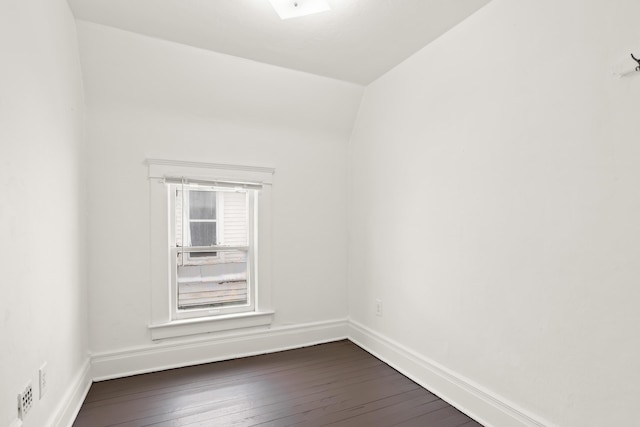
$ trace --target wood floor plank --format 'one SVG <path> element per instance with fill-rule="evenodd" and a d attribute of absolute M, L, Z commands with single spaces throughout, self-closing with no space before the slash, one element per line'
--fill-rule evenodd
<path fill-rule="evenodd" d="M 214 414 L 208 413 L 199 414 L 188 419 L 179 419 L 178 421 L 159 425 L 166 426 L 186 425 L 195 426 L 220 425 L 256 425 L 275 420 L 275 425 L 280 425 L 278 420 L 286 415 L 300 404 L 305 405 L 306 408 L 311 409 L 315 408 L 323 402 L 319 399 L 314 399 L 307 402 L 295 399 L 291 395 L 274 404 L 255 408 L 250 408 L 239 410 L 234 410 L 230 413 L 219 412 Z M 353 391 L 348 390 L 341 396 L 346 396 Z M 385 378 L 373 381 L 384 382 Z M 378 388 L 374 384 L 373 388 Z M 371 386 L 371 382 L 367 386 Z"/>
<path fill-rule="evenodd" d="M 393 405 L 378 408 L 374 408 L 370 411 L 359 414 L 350 410 L 345 413 L 340 413 L 332 414 L 321 421 L 333 426 L 347 427 L 353 425 L 362 425 L 373 426 L 377 425 L 384 426 L 404 421 L 415 416 L 416 409 L 425 406 L 431 410 L 435 410 L 448 405 L 436 396 L 419 387 L 420 395 L 413 397 L 409 397 Z"/>
<path fill-rule="evenodd" d="M 394 423 L 393 425 L 401 427 L 405 427 L 432 426 L 451 416 L 455 415 L 460 412 L 455 408 L 447 404 L 446 405 L 436 410 L 429 410 L 418 416 L 412 417 L 405 421 L 398 423 Z"/>
<path fill-rule="evenodd" d="M 480 423 L 474 420 L 470 420 L 463 424 L 459 427 L 484 427 Z"/>
<path fill-rule="evenodd" d="M 239 359 L 153 373 L 102 382 L 94 384 L 85 402 L 87 404 L 114 397 L 118 397 L 151 391 L 183 387 L 192 387 L 198 384 L 203 384 L 230 379 L 241 381 L 257 376 L 296 369 L 306 369 L 316 371 L 325 366 L 338 366 L 343 363 L 355 363 L 359 360 L 365 360 L 369 355 L 364 352 L 350 352 L 345 354 L 339 347 L 334 347 L 332 352 L 325 355 L 319 353 L 317 357 L 304 357 L 303 352 L 299 358 L 291 360 L 289 352 L 275 353 L 283 355 L 282 359 L 266 358 L 273 355 L 256 356 L 261 359 L 259 364 L 254 364 L 250 370 L 246 368 L 247 363 L 253 362 L 252 358 Z"/>
<path fill-rule="evenodd" d="M 347 340 L 299 349 L 206 364 L 101 382 L 93 384 L 75 422 L 73 427 L 216 426 L 251 426 L 276 427 L 299 426 L 379 426 L 476 427 L 481 425 Z"/>
<path fill-rule="evenodd" d="M 225 426 L 229 424 L 249 425 L 268 424 L 280 426 L 285 423 L 281 420 L 292 414 L 307 413 L 315 409 L 322 408 L 328 411 L 340 410 L 346 407 L 352 407 L 361 405 L 373 400 L 375 400 L 418 388 L 413 384 L 396 379 L 390 380 L 386 377 L 370 379 L 364 384 L 360 383 L 353 387 L 334 390 L 324 391 L 319 395 L 312 398 L 290 396 L 285 400 L 275 404 L 238 412 L 224 417 Z"/>
<path fill-rule="evenodd" d="M 119 410 L 116 414 L 111 409 L 111 405 L 106 404 L 96 407 L 88 408 L 83 415 L 109 422 L 116 422 L 115 418 L 129 417 L 128 412 L 134 413 L 139 416 L 155 416 L 163 414 L 171 415 L 180 410 L 184 411 L 189 409 L 193 406 L 201 406 L 202 402 L 215 402 L 227 410 L 239 402 L 243 403 L 250 402 L 253 406 L 263 398 L 272 401 L 292 393 L 300 393 L 300 389 L 309 394 L 316 392 L 315 390 L 341 386 L 345 384 L 361 382 L 368 378 L 384 376 L 380 370 L 384 365 L 377 361 L 369 360 L 356 367 L 351 366 L 351 370 L 339 369 L 330 375 L 313 376 L 285 376 L 281 373 L 279 378 L 273 379 L 269 378 L 248 383 L 226 385 L 222 384 L 216 384 L 215 388 L 207 387 L 200 387 L 196 390 L 181 390 L 174 392 L 137 399 L 131 399 L 124 401 L 118 400 L 114 403 L 119 404 Z M 385 375 L 392 375 L 388 371 Z"/>
<path fill-rule="evenodd" d="M 203 375 L 186 383 L 174 384 L 163 386 L 155 386 L 151 388 L 138 388 L 134 390 L 122 391 L 117 395 L 87 403 L 85 409 L 90 409 L 119 402 L 130 402 L 135 400 L 148 398 L 153 399 L 156 395 L 158 399 L 171 398 L 171 395 L 177 393 L 181 395 L 190 391 L 196 392 L 202 389 L 210 388 L 214 384 L 216 388 L 225 387 L 230 387 L 236 384 L 245 384 L 255 382 L 264 382 L 270 386 L 277 380 L 282 383 L 284 379 L 291 377 L 298 379 L 312 380 L 316 377 L 328 379 L 338 375 L 357 375 L 358 371 L 369 367 L 384 366 L 381 361 L 370 359 L 334 359 L 312 365 L 298 366 L 292 366 L 287 369 L 281 369 L 274 371 L 265 371 L 223 376 L 212 379 Z"/>
<path fill-rule="evenodd" d="M 181 411 L 177 411 L 172 413 L 159 416 L 136 420 L 133 422 L 122 424 L 122 426 L 131 427 L 137 427 L 165 421 L 170 421 L 177 418 L 185 418 L 193 414 L 204 413 L 217 409 L 222 409 L 228 413 L 241 412 L 243 408 L 233 408 L 223 402 L 222 404 L 209 404 L 204 407 L 192 407 Z M 263 407 L 272 403 L 272 402 L 266 399 L 260 402 L 252 401 L 251 408 L 255 409 L 257 407 Z M 274 425 L 282 426 L 296 424 L 292 422 L 285 417 L 279 419 Z M 317 393 L 305 395 L 305 398 L 310 401 L 318 399 L 317 394 L 322 392 L 315 392 Z M 301 414 L 298 411 L 293 416 Z M 266 423 L 262 425 L 267 425 L 270 423 Z M 260 403 L 264 406 L 258 404 Z"/>

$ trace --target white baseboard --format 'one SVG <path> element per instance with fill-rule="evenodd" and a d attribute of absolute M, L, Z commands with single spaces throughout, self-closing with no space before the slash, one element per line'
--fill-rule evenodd
<path fill-rule="evenodd" d="M 53 416 L 49 425 L 53 427 L 68 427 L 72 426 L 89 390 L 92 383 L 91 372 L 91 366 L 89 358 L 87 359 L 68 387 Z"/>
<path fill-rule="evenodd" d="M 395 369 L 487 427 L 554 427 L 549 423 L 534 419 L 532 415 L 526 413 L 507 400 L 484 389 L 465 378 L 447 369 L 392 340 L 385 337 L 357 322 L 349 320 L 349 339 L 353 342 Z"/>
<path fill-rule="evenodd" d="M 280 351 L 344 339 L 348 339 L 348 319 L 335 320 L 290 326 L 276 327 L 263 330 L 234 333 L 216 337 L 187 341 L 165 342 L 119 351 L 93 354 L 91 358 L 91 373 L 94 381 L 98 381 L 175 368 Z"/>
<path fill-rule="evenodd" d="M 487 427 L 557 427 L 533 416 L 507 400 L 484 389 L 480 386 L 390 339 L 352 320 L 340 319 L 329 321 L 243 332 L 191 341 L 166 342 L 112 352 L 91 355 L 91 370 L 87 365 L 77 377 L 64 399 L 64 405 L 52 426 L 59 427 L 71 426 L 85 397 L 92 380 L 98 381 L 175 368 L 286 350 L 345 339 L 350 340 L 417 383 L 431 391 Z"/>

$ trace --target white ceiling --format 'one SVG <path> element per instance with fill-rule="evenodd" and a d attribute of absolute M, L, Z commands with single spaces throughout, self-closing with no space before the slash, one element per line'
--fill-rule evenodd
<path fill-rule="evenodd" d="M 365 85 L 371 82 L 482 7 L 491 0 L 329 0 L 332 10 L 314 15 L 284 20 L 280 19 L 268 0 L 68 0 L 76 18 L 209 50 L 288 68 Z"/>

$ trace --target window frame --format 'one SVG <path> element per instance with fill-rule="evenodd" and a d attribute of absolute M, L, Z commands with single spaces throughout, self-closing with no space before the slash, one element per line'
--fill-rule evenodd
<path fill-rule="evenodd" d="M 178 320 L 242 313 L 254 312 L 257 283 L 255 271 L 257 263 L 255 247 L 256 243 L 256 221 L 258 217 L 256 198 L 257 198 L 256 190 L 246 190 L 248 214 L 247 223 L 248 229 L 247 243 L 243 246 L 221 244 L 220 232 L 222 228 L 217 225 L 223 223 L 219 219 L 224 217 L 224 203 L 220 193 L 231 190 L 220 187 L 208 187 L 216 190 L 206 190 L 216 192 L 216 224 L 217 232 L 216 236 L 217 244 L 210 247 L 177 246 L 175 240 L 176 235 L 175 230 L 176 219 L 175 198 L 172 190 L 181 184 L 169 184 L 169 212 L 170 216 L 169 233 L 170 239 L 169 244 L 171 276 L 171 319 Z M 186 309 L 180 309 L 178 303 L 178 284 L 177 269 L 178 265 L 177 256 L 185 248 L 195 248 L 202 251 L 215 252 L 216 256 L 192 258 L 188 255 L 186 265 L 196 266 L 206 264 L 208 260 L 222 260 L 221 254 L 226 251 L 235 250 L 246 252 L 247 272 L 246 282 L 247 286 L 247 303 L 224 307 L 201 307 Z M 185 217 L 185 210 L 183 204 L 183 220 Z M 183 251 L 183 260 L 185 255 Z"/>
<path fill-rule="evenodd" d="M 153 159 L 147 159 L 150 199 L 150 265 L 151 287 L 151 317 L 149 327 L 151 338 L 155 340 L 204 333 L 251 327 L 268 326 L 273 320 L 271 272 L 272 272 L 272 232 L 271 227 L 273 168 Z M 214 183 L 235 183 L 235 185 L 261 186 L 261 190 L 255 194 L 255 241 L 253 257 L 254 281 L 253 310 L 239 313 L 203 310 L 200 316 L 189 318 L 177 318 L 173 311 L 171 276 L 170 223 L 172 215 L 170 209 L 170 188 L 165 184 L 166 178 L 182 177 L 195 181 L 199 180 Z"/>

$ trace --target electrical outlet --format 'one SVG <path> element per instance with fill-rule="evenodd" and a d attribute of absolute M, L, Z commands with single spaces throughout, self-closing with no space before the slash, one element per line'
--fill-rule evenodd
<path fill-rule="evenodd" d="M 376 316 L 381 317 L 382 317 L 383 312 L 382 311 L 382 302 L 380 299 L 376 299 L 375 304 L 375 312 Z"/>
<path fill-rule="evenodd" d="M 48 381 L 47 364 L 46 362 L 40 367 L 39 372 L 39 399 L 42 399 L 46 392 L 48 387 Z"/>
<path fill-rule="evenodd" d="M 18 408 L 19 418 L 23 420 L 31 409 L 33 404 L 33 389 L 30 381 L 22 393 L 18 394 Z"/>

